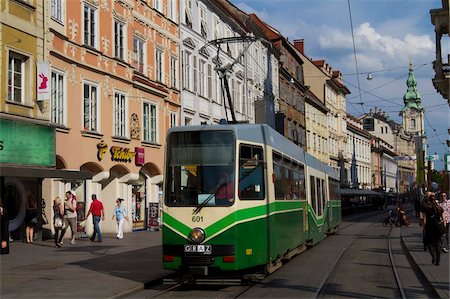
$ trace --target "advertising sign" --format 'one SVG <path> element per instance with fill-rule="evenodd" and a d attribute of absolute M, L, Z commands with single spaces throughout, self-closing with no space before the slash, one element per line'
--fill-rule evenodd
<path fill-rule="evenodd" d="M 47 61 L 40 61 L 42 62 L 37 62 L 36 84 L 37 88 L 37 101 L 47 100 L 50 99 L 50 71 L 49 62 Z"/>
<path fill-rule="evenodd" d="M 159 228 L 158 216 L 159 212 L 158 213 L 159 205 L 158 203 L 149 203 L 149 220 L 148 226 L 151 228 Z"/>
<path fill-rule="evenodd" d="M 135 147 L 135 164 L 136 166 L 140 166 L 144 165 L 145 161 L 145 149 L 140 147 Z"/>
<path fill-rule="evenodd" d="M 9 163 L 25 165 L 55 166 L 55 149 L 56 137 L 55 128 L 33 124 L 28 124 L 4 119 L 0 119 L 0 163 Z"/>
<path fill-rule="evenodd" d="M 426 156 L 425 160 L 430 161 L 435 161 L 439 160 L 439 156 L 437 155 L 430 155 Z"/>

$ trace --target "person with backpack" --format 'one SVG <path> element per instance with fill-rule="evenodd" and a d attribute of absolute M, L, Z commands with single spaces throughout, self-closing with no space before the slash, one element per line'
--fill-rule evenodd
<path fill-rule="evenodd" d="M 77 231 L 77 209 L 76 211 L 77 203 L 75 195 L 74 197 L 71 191 L 67 191 L 65 195 L 64 208 L 64 218 L 65 226 L 63 230 L 62 229 L 61 239 L 59 243 L 63 245 L 63 241 L 62 239 L 64 236 L 68 227 L 69 225 L 71 229 L 71 244 L 74 245 L 75 243 L 75 238 Z"/>

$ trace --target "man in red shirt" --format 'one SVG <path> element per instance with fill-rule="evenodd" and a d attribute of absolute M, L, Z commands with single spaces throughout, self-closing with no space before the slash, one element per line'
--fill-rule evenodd
<path fill-rule="evenodd" d="M 96 236 L 98 233 L 98 242 L 102 242 L 102 236 L 99 224 L 100 220 L 105 221 L 103 204 L 98 200 L 96 194 L 92 194 L 92 202 L 90 206 L 90 208 L 87 215 L 86 214 L 85 221 L 92 212 L 93 217 L 94 231 L 92 237 L 89 239 L 94 242 Z"/>

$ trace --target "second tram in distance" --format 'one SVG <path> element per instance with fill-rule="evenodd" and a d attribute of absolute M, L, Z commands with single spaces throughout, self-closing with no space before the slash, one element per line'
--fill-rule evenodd
<path fill-rule="evenodd" d="M 282 266 L 282 260 L 287 259 L 324 239 L 328 233 L 334 232 L 341 223 L 341 204 L 339 196 L 339 179 L 337 171 L 316 159 L 267 125 L 247 124 L 231 125 L 211 125 L 174 127 L 169 130 L 166 145 L 164 189 L 162 224 L 163 246 L 163 267 L 195 278 L 221 276 L 231 274 L 242 277 L 257 273 L 270 273 Z"/>

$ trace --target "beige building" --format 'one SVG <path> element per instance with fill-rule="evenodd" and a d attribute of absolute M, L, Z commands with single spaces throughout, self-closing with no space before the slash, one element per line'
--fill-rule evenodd
<path fill-rule="evenodd" d="M 47 2 L 47 47 L 51 49 L 48 57 L 51 67 L 51 96 L 49 108 L 52 124 L 56 129 L 56 168 L 77 170 L 89 174 L 90 179 L 48 179 L 44 181 L 44 196 L 47 207 L 47 214 L 51 215 L 52 200 L 57 196 L 64 197 L 65 191 L 72 190 L 76 195 L 79 209 L 78 216 L 79 222 L 88 211 L 92 194 L 96 194 L 105 207 L 106 220 L 100 224 L 103 232 L 115 232 L 115 222 L 111 220 L 116 198 L 122 198 L 131 221 L 124 226 L 124 231 L 139 230 L 158 226 L 165 139 L 168 128 L 179 124 L 180 105 L 179 88 L 179 38 L 177 1 L 164 0 L 148 1 L 70 1 L 56 0 Z M 85 231 L 79 226 L 80 233 L 92 233 L 92 225 L 89 221 Z"/>

